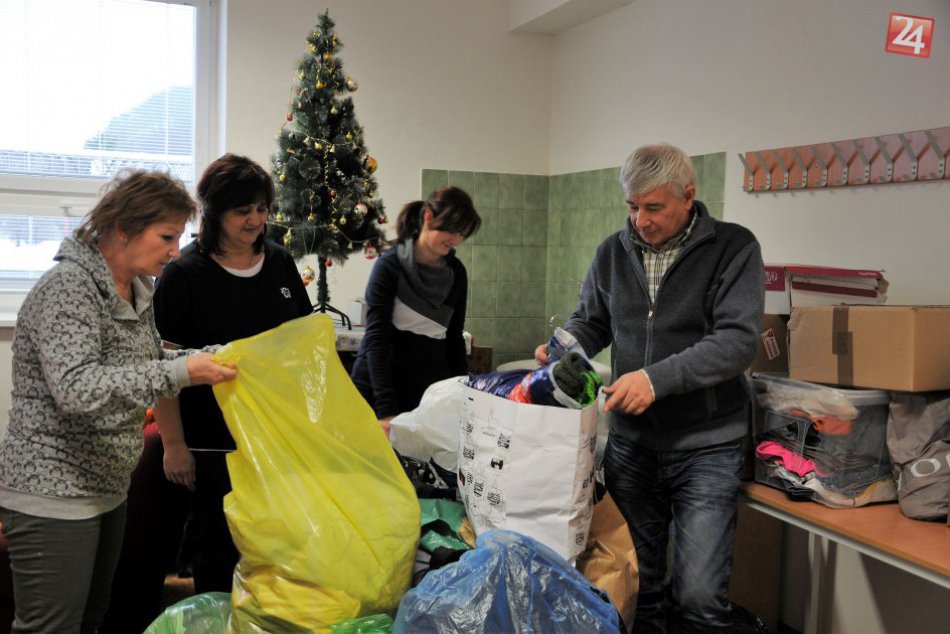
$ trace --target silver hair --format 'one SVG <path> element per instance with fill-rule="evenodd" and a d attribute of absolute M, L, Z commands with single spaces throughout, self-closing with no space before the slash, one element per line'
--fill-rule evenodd
<path fill-rule="evenodd" d="M 635 196 L 649 192 L 660 187 L 670 185 L 676 197 L 683 198 L 687 187 L 696 183 L 696 175 L 690 158 L 679 148 L 666 144 L 655 144 L 641 147 L 634 151 L 627 159 L 620 172 L 619 180 L 626 196 Z"/>

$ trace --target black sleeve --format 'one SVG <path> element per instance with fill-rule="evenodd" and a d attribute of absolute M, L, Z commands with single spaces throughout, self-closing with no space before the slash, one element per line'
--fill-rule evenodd
<path fill-rule="evenodd" d="M 178 263 L 172 262 L 165 266 L 161 275 L 156 281 L 153 298 L 153 306 L 156 326 L 162 339 L 169 342 L 186 347 L 197 347 L 189 341 L 190 324 L 194 322 L 191 312 L 191 303 L 187 298 L 191 297 L 187 275 Z"/>
<path fill-rule="evenodd" d="M 374 409 L 380 419 L 400 414 L 399 401 L 395 391 L 392 373 L 393 341 L 395 330 L 392 321 L 393 309 L 397 291 L 399 274 L 399 264 L 397 258 L 379 258 L 374 266 L 366 288 L 367 316 L 366 330 L 363 343 L 369 375 L 373 390 Z"/>
<path fill-rule="evenodd" d="M 449 368 L 455 376 L 468 374 L 468 366 L 463 335 L 463 331 L 467 307 L 468 282 L 466 270 L 462 262 L 458 261 L 454 271 L 455 277 L 455 290 L 458 294 L 453 310 L 453 314 L 446 333 L 446 353 Z"/>

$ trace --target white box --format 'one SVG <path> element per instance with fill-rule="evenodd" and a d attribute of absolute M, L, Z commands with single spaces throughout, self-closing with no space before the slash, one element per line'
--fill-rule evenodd
<path fill-rule="evenodd" d="M 765 314 L 790 315 L 792 307 L 849 304 L 885 304 L 888 285 L 881 270 L 852 269 L 809 265 L 765 264 Z"/>

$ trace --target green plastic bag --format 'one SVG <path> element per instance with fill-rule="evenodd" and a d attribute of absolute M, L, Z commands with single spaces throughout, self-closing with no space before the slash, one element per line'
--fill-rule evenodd
<path fill-rule="evenodd" d="M 385 614 L 381 614 L 363 617 L 356 619 L 352 619 L 333 624 L 331 630 L 333 634 L 392 634 L 394 622 L 390 616 Z"/>
<path fill-rule="evenodd" d="M 419 498 L 419 504 L 421 511 L 421 529 L 420 548 L 430 553 L 441 547 L 457 550 L 469 550 L 470 546 L 460 537 L 460 529 L 466 516 L 465 508 L 463 503 L 442 499 Z"/>
<path fill-rule="evenodd" d="M 144 634 L 226 634 L 228 622 L 231 611 L 229 593 L 212 592 L 192 596 L 169 607 L 151 623 Z"/>
<path fill-rule="evenodd" d="M 229 526 L 241 558 L 235 570 L 230 627 L 236 632 L 329 632 L 333 623 L 362 616 L 393 611 L 408 588 L 418 542 L 420 511 L 415 493 L 370 407 L 361 397 L 338 359 L 332 322 L 327 315 L 319 314 L 297 319 L 250 338 L 233 342 L 217 352 L 214 359 L 238 367 L 237 379 L 214 386 L 214 393 L 239 450 L 226 457 L 233 488 L 224 501 Z"/>

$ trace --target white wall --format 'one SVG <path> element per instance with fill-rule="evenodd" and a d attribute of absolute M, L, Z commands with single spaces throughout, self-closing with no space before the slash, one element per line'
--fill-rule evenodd
<path fill-rule="evenodd" d="M 789 193 L 747 194 L 741 190 L 742 168 L 737 155 L 746 151 L 950 126 L 950 34 L 939 31 L 929 60 L 884 52 L 888 16 L 893 11 L 934 18 L 939 26 L 950 24 L 950 4 L 944 0 L 909 0 L 898 5 L 884 0 L 802 0 L 787 3 L 720 0 L 713 2 L 668 2 L 640 0 L 565 32 L 555 39 L 550 148 L 552 174 L 619 165 L 632 149 L 648 142 L 665 141 L 682 146 L 690 155 L 727 151 L 725 218 L 750 227 L 761 241 L 766 260 L 885 269 L 890 284 L 890 303 L 950 304 L 950 250 L 945 247 L 950 229 L 950 181 L 853 187 Z"/>
<path fill-rule="evenodd" d="M 742 168 L 736 154 L 753 150 L 950 126 L 950 34 L 938 30 L 932 56 L 926 60 L 884 53 L 887 19 L 891 11 L 934 18 L 939 26 L 950 24 L 950 4 L 944 0 L 909 0 L 898 5 L 880 0 L 802 0 L 787 3 L 720 0 L 713 2 L 664 2 L 660 0 L 639 0 L 563 33 L 555 38 L 550 146 L 552 174 L 620 165 L 632 148 L 661 140 L 682 146 L 690 155 L 727 151 L 725 218 L 749 226 L 758 235 L 767 261 L 884 268 L 890 283 L 890 303 L 950 304 L 950 251 L 945 244 L 950 233 L 950 181 L 854 187 L 792 193 L 748 194 L 741 190 Z M 948 591 L 841 547 L 835 557 L 832 605 L 819 631 L 861 633 L 945 630 Z M 801 631 L 803 623 L 803 585 L 807 585 L 808 567 L 800 531 L 792 530 L 786 548 L 783 621 Z"/>
<path fill-rule="evenodd" d="M 339 55 L 345 72 L 359 81 L 359 90 L 352 94 L 357 119 L 365 129 L 366 147 L 379 161 L 377 180 L 392 223 L 404 203 L 419 198 L 421 169 L 432 167 L 465 170 L 547 174 L 552 37 L 508 34 L 508 0 L 413 0 L 409 2 L 381 2 L 370 0 L 283 0 L 279 2 L 229 0 L 228 9 L 226 149 L 245 153 L 268 165 L 275 147 L 274 136 L 284 118 L 296 73 L 297 61 L 306 51 L 306 37 L 319 15 L 328 6 L 343 47 Z M 362 296 L 372 263 L 356 253 L 343 265 L 330 268 L 331 303 L 344 309 L 348 298 Z"/>

